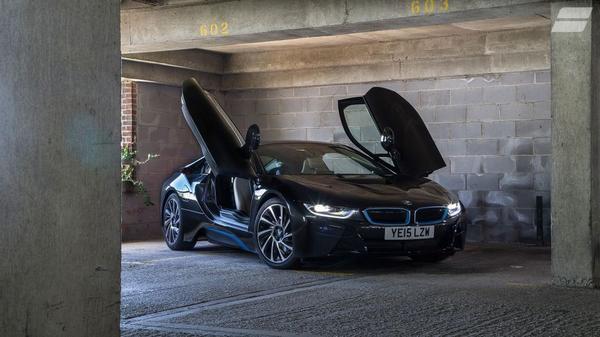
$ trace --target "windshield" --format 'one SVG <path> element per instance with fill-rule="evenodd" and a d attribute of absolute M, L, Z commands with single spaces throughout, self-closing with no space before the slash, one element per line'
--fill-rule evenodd
<path fill-rule="evenodd" d="M 375 175 L 384 176 L 392 174 L 392 173 L 369 158 L 355 151 L 345 147 L 325 144 L 299 143 L 287 143 L 283 144 L 273 144 L 261 146 L 257 151 L 261 160 L 266 173 L 272 175 Z"/>

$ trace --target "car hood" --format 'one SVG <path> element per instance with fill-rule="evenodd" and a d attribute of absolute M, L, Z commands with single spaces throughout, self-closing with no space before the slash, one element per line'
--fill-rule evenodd
<path fill-rule="evenodd" d="M 341 206 L 361 208 L 368 207 L 404 207 L 409 206 L 418 207 L 422 206 L 445 205 L 458 199 L 437 183 L 425 178 L 418 179 L 398 176 L 389 177 L 346 175 L 282 175 L 272 177 L 283 190 L 297 201 L 309 203 L 325 203 L 335 206 Z"/>

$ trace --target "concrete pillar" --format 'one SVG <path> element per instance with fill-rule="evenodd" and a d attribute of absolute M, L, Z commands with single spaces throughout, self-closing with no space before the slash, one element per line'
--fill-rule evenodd
<path fill-rule="evenodd" d="M 600 4 L 594 0 L 585 1 L 556 2 L 552 4 L 553 25 L 551 34 L 552 98 L 553 129 L 552 134 L 553 157 L 552 212 L 552 266 L 555 283 L 560 285 L 590 287 L 600 287 L 600 229 L 599 214 L 600 176 L 599 147 L 600 125 L 599 121 L 600 95 Z"/>
<path fill-rule="evenodd" d="M 119 336 L 120 256 L 120 181 L 119 177 L 120 101 L 119 0 L 62 1 L 0 0 L 0 327 L 0 336 Z"/>

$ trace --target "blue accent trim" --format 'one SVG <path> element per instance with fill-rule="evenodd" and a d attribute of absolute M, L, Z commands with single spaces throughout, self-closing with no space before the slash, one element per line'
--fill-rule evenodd
<path fill-rule="evenodd" d="M 428 206 L 426 207 L 421 207 L 415 210 L 414 212 L 415 224 L 420 225 L 428 225 L 441 223 L 448 219 L 448 211 L 447 207 L 443 206 Z M 417 221 L 417 215 L 419 211 L 424 209 L 443 209 L 444 211 L 441 218 L 433 221 L 429 221 L 421 222 Z"/>
<path fill-rule="evenodd" d="M 243 241 L 233 234 L 228 232 L 213 228 L 209 227 L 206 230 L 222 235 L 229 238 L 230 239 L 240 248 L 246 251 L 254 253 L 254 251 L 249 248 Z"/>
<path fill-rule="evenodd" d="M 375 208 L 368 208 L 364 210 L 362 212 L 365 217 L 368 221 L 369 223 L 377 225 L 389 226 L 404 225 L 408 225 L 410 222 L 411 217 L 411 213 L 409 209 L 401 207 L 379 207 Z M 368 213 L 369 210 L 403 210 L 405 211 L 407 215 L 404 223 L 392 224 L 394 223 L 383 223 L 372 220 Z"/>
<path fill-rule="evenodd" d="M 182 207 L 181 210 L 185 210 L 185 211 L 198 214 L 203 215 L 205 215 L 205 213 L 198 211 L 193 210 L 185 208 Z"/>

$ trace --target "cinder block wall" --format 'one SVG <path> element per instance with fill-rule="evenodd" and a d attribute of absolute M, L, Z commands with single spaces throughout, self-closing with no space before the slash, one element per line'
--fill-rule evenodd
<path fill-rule="evenodd" d="M 349 143 L 341 126 L 337 109 L 337 100 L 363 94 L 373 86 L 386 87 L 398 92 L 416 107 L 428 127 L 447 163 L 447 167 L 432 174 L 431 178 L 456 193 L 467 208 L 472 222 L 468 239 L 479 241 L 526 242 L 535 239 L 535 198 L 538 194 L 544 198 L 544 220 L 547 228 L 549 223 L 551 152 L 550 75 L 549 71 L 527 71 L 521 72 L 416 80 L 393 81 L 357 84 L 276 89 L 259 89 L 225 92 L 226 110 L 243 131 L 252 123 L 259 124 L 263 141 L 294 139 Z"/>

